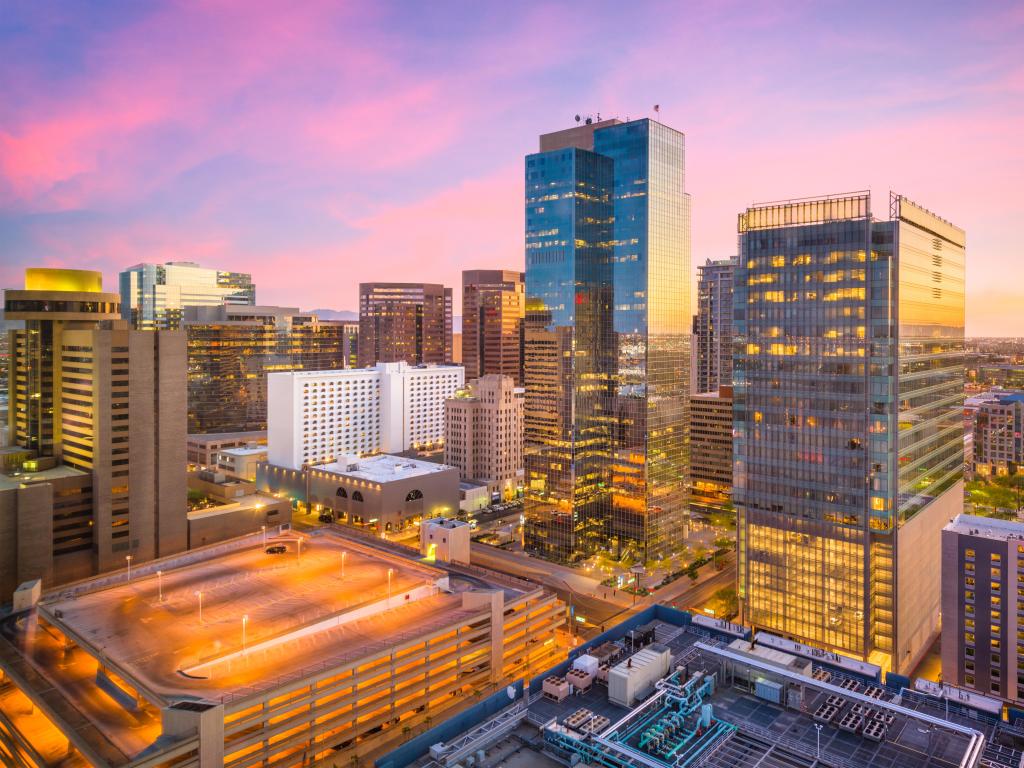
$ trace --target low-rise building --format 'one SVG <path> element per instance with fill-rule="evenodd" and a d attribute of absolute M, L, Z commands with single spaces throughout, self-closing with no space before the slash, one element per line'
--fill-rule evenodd
<path fill-rule="evenodd" d="M 492 495 L 507 499 L 515 498 L 521 490 L 524 476 L 523 459 L 524 389 L 516 386 L 512 377 L 489 373 L 470 383 L 469 388 L 458 392 L 445 403 L 445 463 L 457 467 L 463 480 L 475 480 L 487 483 Z"/>
<path fill-rule="evenodd" d="M 187 438 L 186 451 L 188 464 L 198 467 L 205 468 L 216 466 L 218 454 L 224 450 L 232 448 L 259 446 L 267 446 L 267 431 L 263 431 L 234 432 L 201 434 L 189 434 Z"/>
<path fill-rule="evenodd" d="M 466 522 L 451 518 L 432 518 L 422 522 L 420 529 L 420 553 L 430 561 L 454 562 L 466 564 L 470 563 L 471 538 L 471 526 Z"/>
<path fill-rule="evenodd" d="M 267 377 L 270 400 L 268 420 L 269 434 L 269 463 L 296 469 L 333 462 L 345 456 L 363 456 L 378 453 L 397 453 L 411 449 L 442 445 L 444 441 L 444 404 L 464 383 L 464 368 L 454 365 L 408 365 L 403 362 L 392 362 L 361 369 L 272 373 Z"/>
<path fill-rule="evenodd" d="M 177 768 L 339 765 L 370 764 L 368 754 L 408 741 L 409 734 L 524 676 L 524 670 L 545 668 L 554 661 L 556 630 L 564 621 L 564 606 L 541 586 L 457 564 L 423 563 L 415 552 L 404 555 L 369 546 L 351 531 L 323 530 L 314 537 L 291 531 L 265 540 L 261 532 L 35 596 L 32 585 L 25 585 L 21 614 L 0 618 L 0 762 L 13 765 Z"/>
<path fill-rule="evenodd" d="M 944 682 L 1017 703 L 1024 703 L 1024 638 L 1021 634 L 1019 614 L 1024 615 L 1024 594 L 1021 590 L 1021 580 L 1024 576 L 1024 523 L 959 514 L 942 530 L 942 627 L 941 642 L 942 678 Z"/>
<path fill-rule="evenodd" d="M 347 457 L 337 462 L 299 469 L 267 463 L 258 466 L 256 487 L 261 492 L 292 499 L 308 513 L 329 514 L 336 522 L 378 532 L 398 532 L 425 518 L 452 515 L 459 506 L 459 482 L 457 469 L 442 464 L 386 454 L 363 458 Z"/>
<path fill-rule="evenodd" d="M 258 464 L 267 460 L 268 451 L 266 446 L 249 445 L 244 447 L 235 447 L 222 450 L 217 454 L 216 461 L 217 470 L 224 472 L 230 475 L 254 482 Z"/>

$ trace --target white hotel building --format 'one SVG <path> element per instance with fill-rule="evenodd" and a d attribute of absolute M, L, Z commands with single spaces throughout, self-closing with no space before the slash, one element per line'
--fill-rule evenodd
<path fill-rule="evenodd" d="M 298 469 L 303 466 L 329 463 L 346 456 L 362 456 L 378 453 L 397 453 L 408 449 L 442 445 L 445 437 L 445 401 L 464 385 L 464 368 L 458 365 L 409 365 L 403 362 L 390 362 L 368 368 L 322 371 L 298 371 L 268 374 L 268 460 L 270 464 Z"/>

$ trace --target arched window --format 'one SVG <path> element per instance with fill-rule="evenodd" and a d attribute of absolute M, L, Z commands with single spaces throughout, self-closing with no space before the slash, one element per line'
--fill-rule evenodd
<path fill-rule="evenodd" d="M 360 491 L 355 491 L 352 495 L 352 501 L 357 502 L 363 502 L 363 497 Z"/>
<path fill-rule="evenodd" d="M 407 494 L 405 501 L 408 502 L 424 498 L 421 491 L 417 489 L 414 489 Z"/>
<path fill-rule="evenodd" d="M 340 486 L 337 490 L 336 495 L 341 498 L 347 498 L 348 496 L 346 489 Z"/>

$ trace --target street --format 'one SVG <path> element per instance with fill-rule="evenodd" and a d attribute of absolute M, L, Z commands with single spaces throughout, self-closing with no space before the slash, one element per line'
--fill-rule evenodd
<path fill-rule="evenodd" d="M 552 589 L 567 606 L 571 602 L 577 620 L 576 629 L 581 637 L 588 638 L 596 635 L 609 626 L 622 621 L 654 603 L 672 605 L 681 609 L 699 609 L 718 589 L 734 585 L 736 576 L 734 560 L 731 555 L 725 558 L 726 568 L 716 573 L 710 564 L 701 570 L 699 583 L 695 584 L 687 577 L 682 577 L 648 597 L 637 597 L 634 604 L 632 595 L 601 586 L 598 582 L 569 567 L 550 563 L 474 542 L 472 546 L 472 563 L 491 569 L 537 582 Z"/>

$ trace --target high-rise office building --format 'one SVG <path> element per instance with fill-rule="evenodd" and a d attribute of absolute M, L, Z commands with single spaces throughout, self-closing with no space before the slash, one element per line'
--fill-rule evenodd
<path fill-rule="evenodd" d="M 708 259 L 704 265 L 698 266 L 697 311 L 693 319 L 693 393 L 717 392 L 720 386 L 730 386 L 732 382 L 733 330 L 733 280 L 736 260 L 733 258 L 715 261 Z"/>
<path fill-rule="evenodd" d="M 358 367 L 368 367 L 380 362 L 406 362 L 411 365 L 426 363 L 446 363 L 452 361 L 452 290 L 439 284 L 417 283 L 361 283 L 360 287 Z"/>
<path fill-rule="evenodd" d="M 343 369 L 350 363 L 352 330 L 348 322 L 319 320 L 315 315 L 299 312 L 298 308 L 223 305 L 186 308 L 182 324 L 188 338 L 188 409 L 190 434 L 258 431 L 267 429 L 267 374 L 274 371 Z"/>
<path fill-rule="evenodd" d="M 458 467 L 461 480 L 476 480 L 486 482 L 491 493 L 500 495 L 504 499 L 514 498 L 521 487 L 523 476 L 523 428 L 524 390 L 516 386 L 513 377 L 489 374 L 472 381 L 467 389 L 459 392 L 445 403 L 445 464 Z"/>
<path fill-rule="evenodd" d="M 731 497 L 733 466 L 732 440 L 733 436 L 733 386 L 722 385 L 717 391 L 695 394 L 690 396 L 690 460 L 689 467 L 691 508 L 707 512 L 727 508 Z"/>
<path fill-rule="evenodd" d="M 1018 617 L 1024 610 L 1019 573 L 1024 573 L 1024 525 L 1018 522 L 959 514 L 941 532 L 942 682 L 999 697 L 1019 706 L 1024 700 L 1024 641 L 1019 634 L 1020 621 Z"/>
<path fill-rule="evenodd" d="M 511 376 L 518 387 L 522 385 L 522 364 L 523 322 L 525 315 L 525 296 L 524 273 L 505 270 L 464 270 L 463 277 L 462 331 L 461 335 L 462 363 L 466 369 L 467 382 L 491 374 Z"/>
<path fill-rule="evenodd" d="M 126 566 L 127 557 L 138 563 L 186 549 L 187 543 L 185 443 L 185 340 L 182 331 L 145 332 L 133 330 L 119 316 L 118 295 L 103 293 L 99 273 L 70 270 L 28 270 L 25 289 L 6 291 L 6 317 L 25 321 L 25 329 L 11 331 L 11 377 L 15 383 L 10 416 L 14 463 L 4 462 L 18 473 L 0 481 L 0 522 L 4 551 L 0 555 L 0 591 L 7 595 L 16 584 L 36 577 L 51 585 Z"/>
<path fill-rule="evenodd" d="M 962 509 L 965 232 L 902 197 L 890 195 L 888 220 L 874 220 L 868 192 L 843 196 L 753 206 L 739 216 L 740 252 L 734 295 L 737 347 L 734 363 L 734 502 L 738 511 L 739 591 L 746 621 L 757 627 L 870 660 L 897 671 L 907 670 L 925 650 L 939 623 L 939 539 L 942 526 Z"/>
<path fill-rule="evenodd" d="M 222 304 L 243 305 L 255 305 L 255 288 L 249 274 L 223 271 L 204 267 L 191 262 L 169 262 L 165 264 L 139 264 L 122 271 L 119 276 L 122 317 L 132 323 L 133 327 L 141 330 L 176 329 L 180 326 L 186 307 L 218 306 Z"/>
<path fill-rule="evenodd" d="M 685 536 L 686 418 L 689 382 L 689 198 L 684 189 L 684 135 L 647 118 L 625 123 L 609 120 L 541 136 L 541 152 L 526 157 L 526 274 L 527 312 L 524 349 L 527 547 L 551 558 L 572 560 L 607 546 L 617 554 L 632 550 L 642 560 L 678 549 Z"/>

